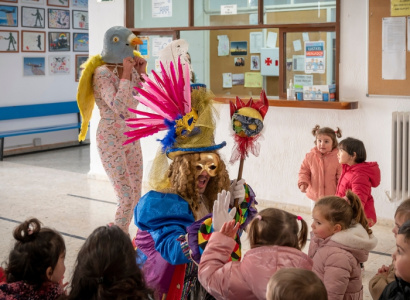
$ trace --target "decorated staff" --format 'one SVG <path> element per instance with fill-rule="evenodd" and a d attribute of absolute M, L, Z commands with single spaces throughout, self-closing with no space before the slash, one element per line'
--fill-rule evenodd
<path fill-rule="evenodd" d="M 233 131 L 234 129 L 234 136 L 235 144 L 231 158 L 229 163 L 233 163 L 239 159 L 240 159 L 240 163 L 237 180 L 239 181 L 242 178 L 243 166 L 245 158 L 249 156 L 249 152 L 256 156 L 259 156 L 260 146 L 258 140 L 261 135 L 261 132 L 263 128 L 263 121 L 269 107 L 268 100 L 264 90 L 262 90 L 260 96 L 260 100 L 255 103 L 251 97 L 249 101 L 246 105 L 239 97 L 236 97 L 236 103 L 230 102 L 230 112 Z M 235 199 L 235 206 L 238 207 L 237 199 Z"/>

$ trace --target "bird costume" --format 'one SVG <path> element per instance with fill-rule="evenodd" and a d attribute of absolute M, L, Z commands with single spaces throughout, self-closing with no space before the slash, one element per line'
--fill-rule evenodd
<path fill-rule="evenodd" d="M 111 28 L 105 33 L 102 54 L 91 56 L 83 66 L 84 68 L 79 83 L 77 95 L 77 101 L 82 117 L 81 132 L 79 136 L 80 141 L 85 139 L 94 104 L 98 106 L 101 117 L 97 129 L 97 148 L 104 168 L 114 188 L 118 203 L 114 223 L 128 233 L 128 228 L 131 220 L 134 207 L 141 195 L 142 173 L 142 155 L 140 143 L 136 142 L 123 146 L 126 139 L 124 135 L 126 128 L 125 119 L 135 116 L 128 109 L 128 107 L 136 108 L 139 102 L 133 97 L 134 89 L 132 88 L 141 84 L 140 74 L 133 68 L 131 74 L 131 80 L 118 77 L 118 68 L 123 68 L 122 63 L 125 58 L 133 59 L 135 45 L 143 43 L 128 28 L 116 26 Z"/>

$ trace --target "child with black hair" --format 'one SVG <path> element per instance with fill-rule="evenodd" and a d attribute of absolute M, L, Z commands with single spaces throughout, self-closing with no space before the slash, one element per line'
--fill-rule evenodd
<path fill-rule="evenodd" d="M 350 189 L 346 194 L 346 198 L 342 198 L 335 196 L 330 196 L 322 198 L 316 203 L 312 213 L 313 220 L 312 225 L 311 239 L 308 254 L 313 261 L 313 270 L 323 282 L 327 290 L 329 300 L 343 299 L 363 299 L 363 293 L 361 264 L 368 260 L 369 253 L 377 244 L 377 240 L 373 235 L 364 212 L 359 198 Z"/>
<path fill-rule="evenodd" d="M 0 284 L 0 299 L 14 300 L 54 300 L 64 293 L 62 282 L 64 276 L 65 268 L 64 262 L 66 249 L 64 241 L 60 233 L 55 230 L 45 227 L 41 227 L 40 220 L 33 218 L 24 222 L 14 229 L 13 236 L 16 241 L 14 246 L 9 255 L 5 270 L 6 278 L 6 283 Z"/>
<path fill-rule="evenodd" d="M 391 282 L 395 281 L 395 277 L 394 262 L 388 266 L 384 265 L 379 268 L 376 275 L 373 276 L 369 282 L 369 290 L 371 295 L 374 300 L 378 300 L 385 287 Z M 401 203 L 397 208 L 394 217 L 395 226 L 393 227 L 392 231 L 396 239 L 398 231 L 405 221 L 410 220 L 410 197 Z"/>
<path fill-rule="evenodd" d="M 258 299 L 266 299 L 266 290 L 268 281 L 277 270 L 291 267 L 311 270 L 313 261 L 301 250 L 307 242 L 307 223 L 300 217 L 276 208 L 268 208 L 261 211 L 249 224 L 247 228 L 251 248 L 246 253 L 241 261 L 230 261 L 230 255 L 235 246 L 235 235 L 239 227 L 239 223 L 235 224 L 235 220 L 223 223 L 222 227 L 216 226 L 219 216 L 215 207 L 220 204 L 219 196 L 215 202 L 213 215 L 214 231 L 202 255 L 199 267 L 199 281 L 210 294 L 217 299 L 239 299 L 243 300 Z M 229 203 L 229 199 L 224 201 Z"/>
<path fill-rule="evenodd" d="M 93 231 L 79 251 L 74 272 L 71 281 L 71 290 L 68 296 L 61 297 L 63 299 L 114 300 L 137 300 L 154 299 L 152 291 L 146 285 L 142 272 L 136 262 L 136 253 L 129 236 L 116 225 L 99 227 Z"/>
<path fill-rule="evenodd" d="M 374 225 L 377 221 L 376 213 L 374 205 L 374 200 L 371 194 L 371 188 L 379 186 L 381 178 L 380 171 L 377 162 L 366 162 L 366 150 L 362 141 L 349 137 L 340 142 L 338 147 L 339 149 L 338 155 L 339 163 L 342 164 L 342 173 L 339 179 L 335 195 L 343 198 L 348 190 L 352 190 L 361 200 L 365 214 L 369 222 L 370 227 Z"/>
<path fill-rule="evenodd" d="M 393 258 L 395 273 L 396 280 L 387 285 L 379 299 L 382 300 L 405 300 L 410 299 L 410 220 L 407 220 L 399 229 L 396 237 L 396 241 L 397 249 L 393 254 Z"/>
<path fill-rule="evenodd" d="M 323 283 L 315 273 L 309 270 L 294 268 L 284 268 L 276 272 L 271 278 L 268 283 L 266 298 L 268 300 L 328 300 L 326 288 Z"/>

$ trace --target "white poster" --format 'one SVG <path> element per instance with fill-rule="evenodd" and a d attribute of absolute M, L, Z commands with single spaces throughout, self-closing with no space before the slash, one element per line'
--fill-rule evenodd
<path fill-rule="evenodd" d="M 232 73 L 224 73 L 222 74 L 223 76 L 223 88 L 232 88 Z"/>
<path fill-rule="evenodd" d="M 386 80 L 406 80 L 406 17 L 390 17 L 388 18 L 383 18 L 382 23 L 382 78 Z"/>
<path fill-rule="evenodd" d="M 152 41 L 152 54 L 154 57 L 158 57 L 159 55 L 159 51 L 160 51 L 164 48 L 171 42 L 172 42 L 172 37 L 162 37 L 160 38 L 153 38 Z"/>
<path fill-rule="evenodd" d="M 303 55 L 293 55 L 293 71 L 304 71 L 305 69 L 305 56 Z"/>
<path fill-rule="evenodd" d="M 172 0 L 152 0 L 152 16 L 153 18 L 172 17 Z"/>
<path fill-rule="evenodd" d="M 231 5 L 221 5 L 221 15 L 236 15 L 237 13 L 237 5 L 235 4 Z"/>
<path fill-rule="evenodd" d="M 326 66 L 325 53 L 325 45 L 324 41 L 317 41 L 313 42 L 305 42 L 305 73 L 325 73 Z"/>
<path fill-rule="evenodd" d="M 227 35 L 219 35 L 217 36 L 218 42 L 218 56 L 228 56 L 229 54 L 229 39 Z"/>
<path fill-rule="evenodd" d="M 250 53 L 260 53 L 262 46 L 262 32 L 251 32 L 250 35 Z"/>

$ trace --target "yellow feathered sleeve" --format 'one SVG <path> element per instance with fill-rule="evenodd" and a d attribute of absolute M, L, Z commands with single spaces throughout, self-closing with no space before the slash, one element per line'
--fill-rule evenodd
<path fill-rule="evenodd" d="M 77 140 L 82 141 L 85 139 L 88 129 L 88 125 L 91 119 L 92 113 L 94 107 L 95 101 L 93 89 L 93 75 L 96 68 L 104 64 L 105 64 L 100 54 L 96 54 L 98 55 L 91 56 L 84 64 L 80 65 L 83 70 L 80 77 L 77 92 L 77 102 L 81 115 L 82 119 L 81 130 Z M 134 51 L 134 55 L 137 56 L 142 57 L 138 51 Z"/>
<path fill-rule="evenodd" d="M 105 63 L 102 61 L 101 54 L 96 54 L 98 55 L 91 56 L 84 64 L 80 65 L 83 70 L 80 77 L 77 92 L 77 102 L 81 115 L 82 119 L 81 130 L 77 140 L 82 141 L 85 139 L 88 129 L 88 125 L 91 118 L 95 102 L 93 90 L 93 75 L 96 68 Z"/>

